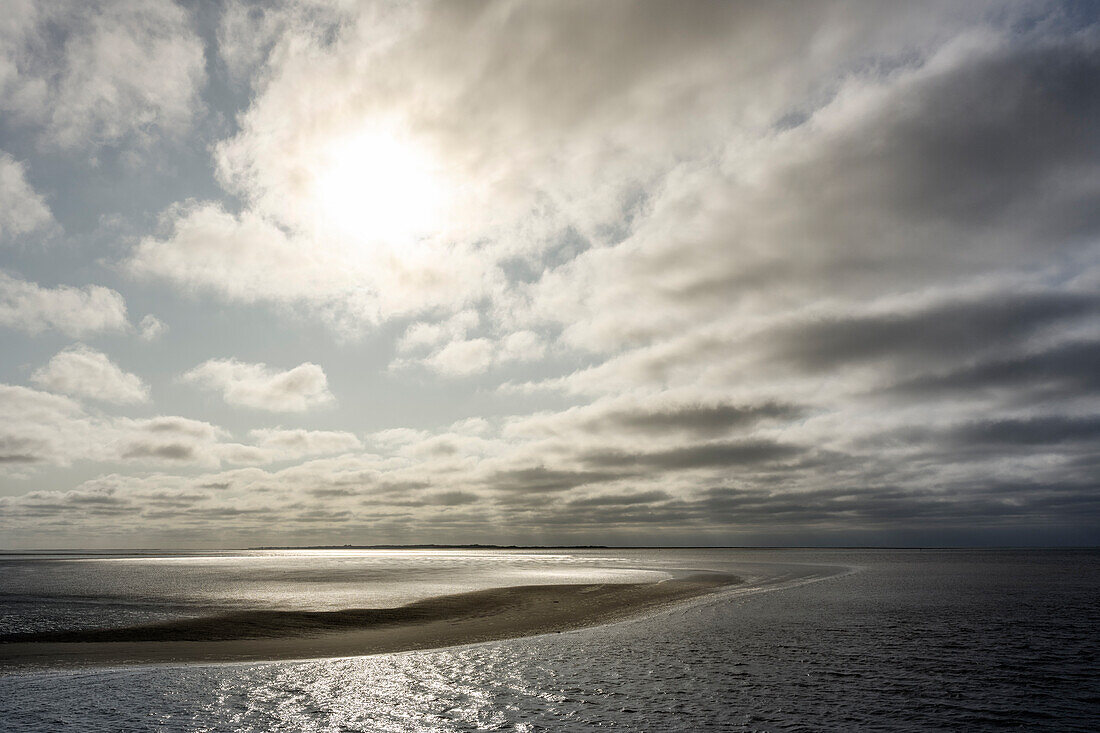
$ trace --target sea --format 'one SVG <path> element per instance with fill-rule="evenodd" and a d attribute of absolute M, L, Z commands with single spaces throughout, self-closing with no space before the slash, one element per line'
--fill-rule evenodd
<path fill-rule="evenodd" d="M 350 658 L 235 664 L 183 664 L 0 671 L 0 731 L 582 731 L 604 729 L 628 731 L 1100 731 L 1100 550 L 676 549 L 584 550 L 300 550 L 185 553 L 49 553 L 0 555 L 0 633 L 130 625 L 251 608 L 326 609 L 395 606 L 433 595 L 509 585 L 653 581 L 695 570 L 717 570 L 741 576 L 740 585 L 630 620 L 561 633 L 442 649 Z"/>

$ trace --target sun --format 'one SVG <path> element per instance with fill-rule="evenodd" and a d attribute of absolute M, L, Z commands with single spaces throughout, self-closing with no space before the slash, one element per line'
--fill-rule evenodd
<path fill-rule="evenodd" d="M 399 251 L 438 231 L 442 224 L 446 197 L 437 162 L 423 148 L 404 136 L 383 130 L 367 130 L 336 140 L 325 149 L 313 180 L 313 195 L 318 227 L 323 230 L 334 231 L 358 245 L 385 248 L 390 251 Z"/>

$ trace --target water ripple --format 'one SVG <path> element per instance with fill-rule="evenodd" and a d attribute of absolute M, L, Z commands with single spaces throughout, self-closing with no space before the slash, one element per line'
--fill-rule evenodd
<path fill-rule="evenodd" d="M 640 620 L 569 633 L 435 651 L 292 663 L 165 667 L 32 674 L 0 679 L 0 720 L 6 730 L 166 731 L 577 731 L 604 728 L 645 731 L 989 730 L 1013 727 L 1031 730 L 1084 731 L 1100 728 L 1098 666 L 1100 554 L 1094 553 L 1033 555 L 1004 553 L 879 553 L 781 555 L 771 561 L 861 565 L 865 570 L 809 583 L 790 577 L 777 592 L 736 592 Z"/>

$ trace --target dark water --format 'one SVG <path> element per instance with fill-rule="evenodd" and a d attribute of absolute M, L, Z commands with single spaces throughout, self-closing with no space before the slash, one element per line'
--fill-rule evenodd
<path fill-rule="evenodd" d="M 636 621 L 563 634 L 437 651 L 293 663 L 163 667 L 23 674 L 0 678 L 0 730 L 406 731 L 615 729 L 644 731 L 743 730 L 1018 730 L 1100 731 L 1100 553 L 1091 551 L 727 551 L 610 552 L 610 556 L 639 566 L 739 568 L 750 580 L 747 588 Z M 589 552 L 582 564 L 606 561 Z"/>

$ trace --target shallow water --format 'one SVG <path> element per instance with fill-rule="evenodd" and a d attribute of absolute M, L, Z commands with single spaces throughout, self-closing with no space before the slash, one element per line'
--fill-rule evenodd
<path fill-rule="evenodd" d="M 414 730 L 587 730 L 600 727 L 634 730 L 1095 730 L 1100 726 L 1100 631 L 1100 552 L 927 551 L 687 551 L 573 552 L 571 564 L 586 572 L 635 567 L 661 569 L 708 568 L 738 572 L 748 580 L 744 586 L 642 619 L 574 632 L 444 650 L 348 659 L 238 665 L 185 666 L 23 674 L 0 678 L 0 727 L 9 730 L 401 731 Z M 561 568 L 557 561 L 504 559 L 479 562 Z"/>
<path fill-rule="evenodd" d="M 331 550 L 327 551 L 246 551 L 188 554 L 0 555 L 0 633 L 108 627 L 246 609 L 319 610 L 393 607 L 430 596 L 496 587 L 531 584 L 606 582 L 650 582 L 669 577 L 667 573 L 639 568 L 628 557 L 596 557 L 552 552 Z"/>

